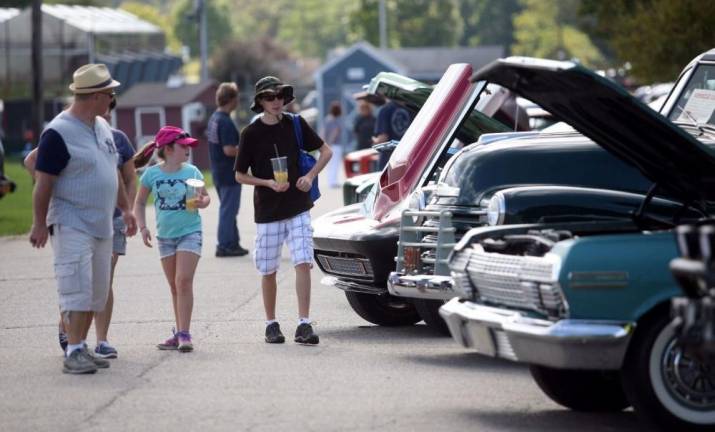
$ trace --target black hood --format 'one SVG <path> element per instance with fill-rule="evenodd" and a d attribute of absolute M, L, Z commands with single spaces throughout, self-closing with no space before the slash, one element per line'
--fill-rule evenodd
<path fill-rule="evenodd" d="M 660 195 L 664 194 L 683 202 L 710 200 L 715 199 L 715 153 L 688 133 L 630 95 L 620 86 L 575 63 L 517 57 L 494 61 L 474 74 L 471 81 L 484 80 L 499 84 L 536 103 L 621 159 L 635 166 L 647 177 L 658 184 Z"/>

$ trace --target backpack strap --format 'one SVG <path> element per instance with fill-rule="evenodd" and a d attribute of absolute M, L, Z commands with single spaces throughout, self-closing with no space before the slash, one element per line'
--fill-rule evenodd
<path fill-rule="evenodd" d="M 300 149 L 303 150 L 303 138 L 302 129 L 300 121 L 300 116 L 297 114 L 293 114 L 287 113 L 292 119 L 294 131 Z"/>

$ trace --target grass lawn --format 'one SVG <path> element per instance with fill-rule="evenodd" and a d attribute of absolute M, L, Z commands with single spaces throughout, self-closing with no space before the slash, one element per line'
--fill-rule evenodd
<path fill-rule="evenodd" d="M 30 176 L 24 169 L 19 159 L 13 158 L 8 158 L 5 162 L 5 175 L 9 178 L 16 182 L 17 186 L 15 192 L 7 195 L 0 199 L 0 236 L 15 235 L 28 233 L 32 224 L 32 180 Z M 210 171 L 202 171 L 206 182 L 206 187 L 209 188 L 213 186 Z"/>
<path fill-rule="evenodd" d="M 5 160 L 5 175 L 16 183 L 17 187 L 14 193 L 9 194 L 0 199 L 0 236 L 23 234 L 29 232 L 32 222 L 32 180 L 29 174 L 24 169 L 19 159 L 13 158 L 9 158 Z"/>

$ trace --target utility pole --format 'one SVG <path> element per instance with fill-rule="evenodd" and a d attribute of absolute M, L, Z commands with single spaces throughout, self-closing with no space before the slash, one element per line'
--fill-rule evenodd
<path fill-rule="evenodd" d="M 32 40 L 31 44 L 32 48 L 31 60 L 32 66 L 32 108 L 31 129 L 36 143 L 42 131 L 44 120 L 43 80 L 42 49 L 42 21 L 41 0 L 33 0 L 31 13 L 32 31 Z"/>
<path fill-rule="evenodd" d="M 387 49 L 387 20 L 386 11 L 385 0 L 379 0 L 379 25 L 380 49 Z"/>
<path fill-rule="evenodd" d="M 200 64 L 201 62 L 200 78 L 201 82 L 208 80 L 208 70 L 207 65 L 208 61 L 207 56 L 208 56 L 207 39 L 207 26 L 205 0 L 195 0 L 196 10 L 199 15 L 199 31 L 200 53 Z"/>

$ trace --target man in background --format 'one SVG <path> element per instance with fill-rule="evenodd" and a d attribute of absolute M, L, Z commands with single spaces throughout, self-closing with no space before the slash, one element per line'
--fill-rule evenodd
<path fill-rule="evenodd" d="M 233 168 L 235 159 L 238 153 L 239 136 L 238 131 L 230 115 L 238 106 L 238 88 L 236 84 L 227 82 L 219 84 L 216 94 L 216 103 L 218 107 L 209 120 L 207 130 L 212 177 L 220 201 L 218 231 L 218 240 L 215 253 L 215 257 L 222 257 L 245 256 L 249 251 L 240 246 L 240 237 L 237 225 L 237 217 L 240 205 L 241 191 L 241 184 L 236 182 Z"/>

